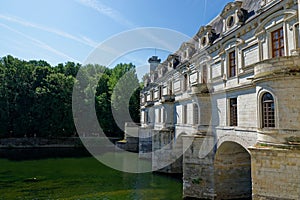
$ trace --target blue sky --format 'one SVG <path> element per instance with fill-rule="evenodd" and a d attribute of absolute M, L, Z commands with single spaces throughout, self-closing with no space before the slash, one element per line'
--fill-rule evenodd
<path fill-rule="evenodd" d="M 201 25 L 205 25 L 221 12 L 224 6 L 231 1 L 227 0 L 154 0 L 149 1 L 143 0 L 1 0 L 0 5 L 0 56 L 4 56 L 9 54 L 25 60 L 36 59 L 45 60 L 51 64 L 55 65 L 69 61 L 84 63 L 89 54 L 102 42 L 122 32 L 142 27 L 157 27 L 171 29 L 187 35 L 191 37 L 197 32 Z M 142 65 L 147 63 L 147 58 L 156 52 L 154 49 L 149 49 L 142 52 L 134 52 L 127 58 L 120 58 L 116 61 L 129 61 L 134 57 L 138 57 L 136 65 Z M 164 59 L 168 52 L 157 50 L 156 54 Z"/>

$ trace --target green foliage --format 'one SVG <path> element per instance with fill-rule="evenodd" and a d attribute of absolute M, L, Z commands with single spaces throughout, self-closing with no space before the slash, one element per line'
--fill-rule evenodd
<path fill-rule="evenodd" d="M 84 66 L 70 62 L 53 67 L 45 61 L 23 61 L 9 55 L 0 59 L 0 137 L 31 137 L 35 136 L 40 137 L 49 137 L 72 136 L 76 135 L 76 131 L 73 118 L 72 109 L 72 95 L 74 83 L 77 83 L 76 76 L 79 71 L 83 74 L 81 81 L 85 87 L 81 88 L 82 96 L 87 104 L 91 103 L 91 97 L 95 96 L 95 106 L 100 125 L 106 134 L 110 136 L 122 136 L 123 132 L 116 124 L 111 110 L 112 108 L 118 111 L 125 109 L 129 110 L 132 117 L 135 122 L 139 122 L 139 93 L 140 89 L 137 77 L 135 71 L 135 66 L 131 64 L 119 64 L 113 69 L 98 65 L 88 65 Z M 134 94 L 129 90 L 132 86 L 136 86 Z M 126 98 L 130 99 L 127 107 L 124 107 Z M 80 112 L 84 115 L 86 113 L 84 107 Z M 88 115 L 84 117 L 92 117 Z"/>
<path fill-rule="evenodd" d="M 123 63 L 117 65 L 114 69 L 107 69 L 103 71 L 103 74 L 99 80 L 98 85 L 96 91 L 96 105 L 97 115 L 100 120 L 99 121 L 100 125 L 108 136 L 123 136 L 123 131 L 120 129 L 124 128 L 125 122 L 133 120 L 135 122 L 139 122 L 140 115 L 139 114 L 139 96 L 140 88 L 134 65 L 130 63 L 131 64 L 121 64 Z M 129 110 L 130 116 L 125 116 L 124 113 L 128 113 Z"/>

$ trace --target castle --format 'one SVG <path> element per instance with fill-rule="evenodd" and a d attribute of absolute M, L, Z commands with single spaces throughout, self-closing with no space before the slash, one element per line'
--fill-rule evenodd
<path fill-rule="evenodd" d="M 139 127 L 139 150 L 140 158 L 152 159 L 152 166 L 154 170 L 170 173 L 183 173 L 183 198 L 217 199 L 300 199 L 300 52 L 298 8 L 298 0 L 245 0 L 228 3 L 220 14 L 206 26 L 201 27 L 192 39 L 182 44 L 178 50 L 172 54 L 163 62 L 156 56 L 149 58 L 150 72 L 144 79 L 145 86 L 141 93 L 141 127 Z"/>

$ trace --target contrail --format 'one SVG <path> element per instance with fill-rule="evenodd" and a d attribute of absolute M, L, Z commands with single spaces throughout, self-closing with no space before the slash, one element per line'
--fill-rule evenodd
<path fill-rule="evenodd" d="M 122 17 L 121 13 L 114 9 L 103 4 L 98 1 L 94 0 L 76 0 L 83 5 L 93 9 L 99 13 L 108 17 L 112 19 L 116 22 L 129 28 L 135 28 L 136 26 L 135 24 L 128 20 L 123 16 Z"/>
<path fill-rule="evenodd" d="M 34 38 L 23 33 L 8 26 L 4 24 L 0 23 L 0 27 L 1 26 L 11 31 L 23 36 L 24 37 L 32 41 L 35 45 L 40 47 L 64 58 L 69 60 L 73 60 L 75 62 L 81 63 L 81 62 L 77 60 L 54 48 L 41 41 Z"/>
<path fill-rule="evenodd" d="M 32 23 L 16 17 L 8 16 L 0 14 L 0 19 L 2 19 L 11 22 L 17 23 L 23 26 L 29 27 L 41 30 L 58 35 L 62 37 L 76 41 L 91 47 L 95 48 L 98 44 L 98 43 L 91 40 L 91 39 L 84 36 L 81 37 L 81 38 L 65 32 L 63 31 L 48 27 Z"/>

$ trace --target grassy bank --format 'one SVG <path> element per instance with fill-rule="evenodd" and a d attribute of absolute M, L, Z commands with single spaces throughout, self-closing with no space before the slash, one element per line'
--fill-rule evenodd
<path fill-rule="evenodd" d="M 103 165 L 93 158 L 89 157 L 83 158 L 67 158 L 21 161 L 11 161 L 0 158 L 0 199 L 91 199 L 129 199 L 181 199 L 181 182 L 175 179 L 161 176 L 150 173 L 144 174 L 133 174 L 123 173 L 109 168 Z"/>

